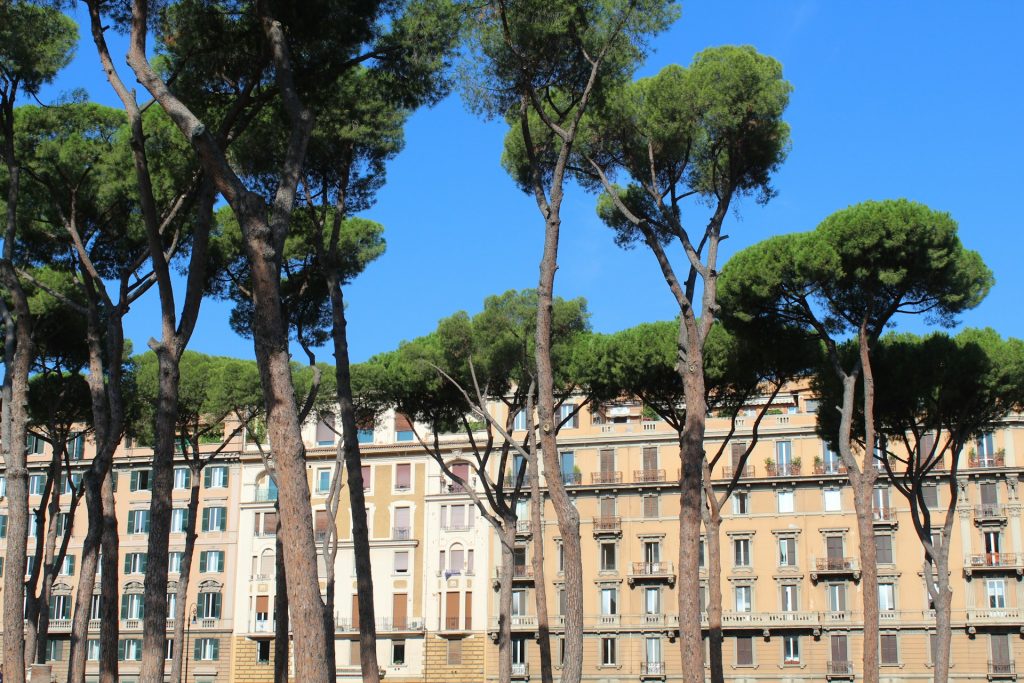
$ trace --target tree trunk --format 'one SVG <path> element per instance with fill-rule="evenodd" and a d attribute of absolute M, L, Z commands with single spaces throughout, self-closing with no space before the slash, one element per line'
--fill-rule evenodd
<path fill-rule="evenodd" d="M 111 471 L 108 469 L 102 485 L 102 511 L 103 515 L 102 534 L 101 609 L 100 640 L 100 683 L 118 683 L 118 662 L 119 616 L 118 610 L 119 598 L 119 540 Z"/>
<path fill-rule="evenodd" d="M 501 544 L 501 578 L 499 590 L 499 607 L 498 636 L 499 659 L 498 666 L 498 683 L 507 683 L 511 682 L 512 668 L 511 629 L 514 567 L 514 556 L 513 551 L 515 536 L 515 519 L 505 518 L 503 522 Z"/>
<path fill-rule="evenodd" d="M 80 683 L 85 680 L 85 671 L 89 622 L 92 598 L 100 559 L 99 555 L 103 532 L 102 521 L 102 480 L 97 479 L 92 471 L 87 471 L 81 483 L 85 488 L 85 498 L 88 517 L 88 524 L 86 536 L 84 540 L 79 573 L 79 582 L 74 605 L 69 662 L 68 683 Z"/>
<path fill-rule="evenodd" d="M 706 556 L 708 598 L 707 611 L 709 636 L 709 658 L 711 683 L 724 683 L 724 673 L 722 647 L 724 639 L 722 629 L 723 595 L 721 587 L 722 566 L 720 529 L 722 520 L 721 512 L 713 502 L 709 507 L 706 528 Z"/>
<path fill-rule="evenodd" d="M 683 680 L 698 681 L 704 679 L 704 664 L 699 593 L 699 557 L 703 499 L 702 476 L 704 455 L 703 444 L 706 416 L 706 410 L 702 355 L 695 341 L 691 339 L 686 358 L 680 360 L 680 372 L 683 383 L 686 411 L 683 432 L 679 435 L 681 463 L 679 529 L 679 585 L 678 589 L 679 635 Z"/>
<path fill-rule="evenodd" d="M 540 491 L 539 474 L 535 445 L 531 443 L 528 448 L 527 475 L 529 479 L 531 501 L 530 514 L 530 525 L 533 542 L 532 564 L 534 576 L 535 593 L 542 683 L 552 683 L 553 677 L 550 630 L 550 622 L 546 590 L 547 586 L 544 570 L 544 533 L 542 516 L 544 501 Z"/>
<path fill-rule="evenodd" d="M 179 391 L 180 369 L 177 351 L 168 347 L 166 342 L 155 347 L 158 360 L 158 387 L 155 415 L 154 450 L 152 464 L 152 484 L 150 514 L 150 526 L 147 548 L 147 569 L 144 581 L 144 632 L 140 679 L 141 683 L 163 683 L 166 655 L 168 549 L 172 508 L 172 498 Z"/>
<path fill-rule="evenodd" d="M 873 506 L 873 493 L 878 474 L 874 461 L 875 431 L 873 410 L 874 404 L 874 384 L 867 337 L 863 324 L 859 334 L 859 349 L 864 393 L 863 397 L 865 448 L 862 471 L 849 477 L 854 489 L 854 496 L 860 544 L 860 552 L 864 626 L 863 655 L 863 674 L 865 683 L 879 683 L 879 615 L 877 573 L 877 550 L 874 531 Z"/>
<path fill-rule="evenodd" d="M 935 683 L 946 683 L 949 679 L 949 667 L 951 652 L 952 629 L 951 624 L 951 612 L 952 594 L 949 578 L 948 544 L 944 540 L 935 560 L 937 594 L 933 599 L 935 611 L 936 628 L 933 661 L 935 676 Z"/>
<path fill-rule="evenodd" d="M 57 525 L 57 518 L 60 508 L 59 463 L 58 456 L 53 457 L 58 462 L 57 473 L 47 507 L 48 515 L 43 514 L 41 505 L 37 516 L 39 529 L 44 528 L 44 521 L 47 516 L 45 544 L 41 560 L 37 549 L 37 570 L 34 574 L 42 573 L 42 587 L 39 594 L 35 597 L 35 585 L 26 586 L 27 602 L 34 603 L 35 621 L 26 614 L 28 622 L 26 637 L 26 657 L 35 656 L 34 663 L 44 664 L 46 660 L 46 651 L 50 616 L 49 611 L 49 600 L 53 583 L 59 570 L 59 565 L 54 566 L 54 557 L 56 553 Z"/>
<path fill-rule="evenodd" d="M 338 409 L 342 428 L 342 447 L 347 479 L 352 520 L 353 545 L 357 588 L 359 621 L 360 664 L 363 681 L 370 683 L 380 683 L 380 671 L 376 652 L 375 610 L 369 536 L 354 402 L 352 393 L 347 336 L 347 322 L 345 317 L 343 292 L 336 273 L 330 272 L 327 276 L 332 314 L 332 336 L 334 348 Z M 330 638 L 333 646 L 333 625 Z"/>
<path fill-rule="evenodd" d="M 274 683 L 289 683 L 290 625 L 290 620 L 287 587 L 287 578 L 282 541 L 282 527 L 280 514 L 278 514 L 275 555 L 275 606 Z"/>
<path fill-rule="evenodd" d="M 46 544 L 37 542 L 34 555 L 35 565 L 31 577 L 25 583 L 25 619 L 26 623 L 25 642 L 26 669 L 34 662 L 44 663 L 45 650 L 40 654 L 39 636 L 40 620 L 40 603 L 48 605 L 36 591 L 42 577 L 45 585 L 45 577 L 40 575 L 45 573 L 48 567 L 47 553 L 56 543 L 56 527 L 53 528 L 53 546 L 50 545 L 50 528 L 46 526 L 47 510 L 52 518 L 59 510 L 59 501 L 55 502 L 60 470 L 59 456 L 54 455 L 48 468 L 47 479 L 40 505 L 34 513 L 37 530 L 47 528 Z"/>
<path fill-rule="evenodd" d="M 185 544 L 176 596 L 176 607 L 174 616 L 173 647 L 170 677 L 170 683 L 180 683 L 181 679 L 185 645 L 184 641 L 188 607 L 187 602 L 189 584 L 194 553 L 199 503 L 199 479 L 202 469 L 196 467 L 192 472 L 192 479 L 188 506 Z"/>
<path fill-rule="evenodd" d="M 557 211 L 558 202 L 553 197 L 546 221 L 544 247 L 539 277 L 536 340 L 536 361 L 537 365 L 539 436 L 548 491 L 556 516 L 563 547 L 563 561 L 566 597 L 566 611 L 564 622 L 564 656 L 561 681 L 565 683 L 579 683 L 582 676 L 583 648 L 583 577 L 579 513 L 568 496 L 559 465 L 554 415 L 554 381 L 551 354 L 551 334 L 554 278 L 557 267 L 557 256 L 560 222 Z"/>

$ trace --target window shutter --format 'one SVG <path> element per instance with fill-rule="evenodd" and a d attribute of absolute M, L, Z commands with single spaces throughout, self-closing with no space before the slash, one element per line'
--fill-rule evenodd
<path fill-rule="evenodd" d="M 204 508 L 202 515 L 202 532 L 209 532 L 209 508 Z"/>
<path fill-rule="evenodd" d="M 643 468 L 649 471 L 657 469 L 657 447 L 650 446 L 643 448 Z"/>
<path fill-rule="evenodd" d="M 208 468 L 204 470 L 203 488 L 210 489 L 212 478 L 212 468 Z"/>
<path fill-rule="evenodd" d="M 395 487 L 405 489 L 410 488 L 411 484 L 411 465 L 407 464 L 396 464 L 395 481 Z"/>
<path fill-rule="evenodd" d="M 126 640 L 119 640 L 118 645 L 118 661 L 125 661 L 125 656 Z M 122 618 L 124 616 L 122 613 Z"/>
<path fill-rule="evenodd" d="M 203 639 L 196 639 L 194 647 L 194 659 L 201 660 L 202 656 L 202 651 Z"/>
<path fill-rule="evenodd" d="M 139 472 L 134 469 L 131 473 L 131 479 L 130 490 L 135 491 L 139 490 Z"/>
<path fill-rule="evenodd" d="M 269 596 L 262 595 L 256 597 L 256 612 L 265 614 L 269 612 Z"/>
<path fill-rule="evenodd" d="M 753 665 L 753 639 L 750 637 L 738 637 L 736 640 L 737 665 Z"/>
<path fill-rule="evenodd" d="M 317 423 L 316 428 L 316 441 L 319 443 L 333 443 L 335 440 L 335 434 L 334 430 L 335 424 L 335 416 L 328 413 L 323 415 Z"/>
<path fill-rule="evenodd" d="M 215 594 L 213 608 L 213 618 L 219 619 L 221 616 L 222 598 L 222 594 L 218 592 Z"/>
<path fill-rule="evenodd" d="M 144 511 L 143 514 L 144 532 L 148 534 L 149 532 L 150 534 L 151 515 L 149 511 Z"/>
<path fill-rule="evenodd" d="M 226 467 L 223 467 L 223 484 L 224 488 L 227 488 L 229 484 L 230 473 L 230 469 Z"/>
<path fill-rule="evenodd" d="M 213 639 L 211 645 L 212 643 L 212 651 L 211 655 L 213 660 L 219 660 L 219 639 Z"/>
<path fill-rule="evenodd" d="M 131 573 L 131 555 L 129 554 L 125 556 L 124 565 L 124 573 L 127 574 Z"/>
<path fill-rule="evenodd" d="M 217 553 L 217 560 L 218 572 L 223 572 L 224 568 L 225 556 L 223 552 L 219 551 Z"/>
<path fill-rule="evenodd" d="M 75 556 L 73 555 L 66 556 L 67 567 L 68 571 L 67 572 L 68 576 L 74 576 L 75 572 Z"/>
<path fill-rule="evenodd" d="M 122 596 L 121 609 L 121 619 L 125 619 L 128 618 L 128 595 Z"/>
<path fill-rule="evenodd" d="M 883 634 L 881 637 L 881 664 L 894 664 L 898 663 L 898 656 L 897 639 L 896 635 L 890 634 Z"/>
<path fill-rule="evenodd" d="M 148 554 L 143 553 L 141 556 L 141 572 L 144 573 L 146 572 L 148 563 Z"/>
<path fill-rule="evenodd" d="M 740 461 L 747 447 L 746 442 L 734 442 L 731 446 L 731 457 L 733 470 L 739 467 Z"/>
<path fill-rule="evenodd" d="M 135 529 L 136 511 L 130 510 L 127 517 L 127 533 L 130 534 L 134 533 Z"/>
<path fill-rule="evenodd" d="M 112 485 L 112 489 L 115 494 L 117 492 L 118 476 L 117 472 L 111 472 Z"/>

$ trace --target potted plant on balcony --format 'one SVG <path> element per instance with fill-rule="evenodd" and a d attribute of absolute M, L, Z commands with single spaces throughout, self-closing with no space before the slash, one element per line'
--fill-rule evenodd
<path fill-rule="evenodd" d="M 824 473 L 823 460 L 821 456 L 815 456 L 814 461 L 814 470 L 815 474 L 820 474 Z"/>
<path fill-rule="evenodd" d="M 791 474 L 795 475 L 799 475 L 801 471 L 801 462 L 802 462 L 800 457 L 796 457 L 792 459 L 791 468 Z"/>
<path fill-rule="evenodd" d="M 768 476 L 776 476 L 777 469 L 776 464 L 774 460 L 770 458 L 766 458 L 764 462 L 766 470 Z"/>

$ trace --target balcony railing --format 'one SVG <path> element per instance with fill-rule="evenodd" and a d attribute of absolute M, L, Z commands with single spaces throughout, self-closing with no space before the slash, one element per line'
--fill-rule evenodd
<path fill-rule="evenodd" d="M 442 494 L 461 494 L 465 493 L 467 487 L 463 485 L 446 479 L 442 477 L 443 478 L 439 478 L 439 492 Z M 470 487 L 475 487 L 476 483 L 476 477 L 470 477 L 467 483 Z M 507 484 L 510 488 L 513 484 Z"/>
<path fill-rule="evenodd" d="M 1005 463 L 1005 458 L 1003 453 L 993 453 L 995 454 L 975 455 L 969 456 L 968 461 L 969 467 L 974 468 L 997 468 L 1004 467 Z"/>
<path fill-rule="evenodd" d="M 878 508 L 874 508 L 872 512 L 874 521 L 881 523 L 891 523 L 895 518 L 895 511 L 889 507 L 880 507 Z"/>
<path fill-rule="evenodd" d="M 528 663 L 518 663 L 512 662 L 512 676 L 516 678 L 525 678 L 529 677 L 529 667 Z"/>
<path fill-rule="evenodd" d="M 641 675 L 656 675 L 660 676 L 666 674 L 666 667 L 664 662 L 649 662 L 641 662 Z"/>
<path fill-rule="evenodd" d="M 459 630 L 460 624 L 460 619 L 458 616 L 450 617 L 445 617 L 444 624 L 444 629 L 450 631 Z"/>
<path fill-rule="evenodd" d="M 409 540 L 411 537 L 411 527 L 392 527 L 392 540 Z"/>
<path fill-rule="evenodd" d="M 1004 506 L 1000 504 L 982 504 L 976 506 L 974 512 L 975 518 L 979 520 L 990 519 L 1004 519 L 1006 516 L 1006 512 Z"/>
<path fill-rule="evenodd" d="M 824 558 L 815 558 L 815 566 L 818 572 L 849 572 L 857 569 L 857 563 L 856 558 L 850 557 L 828 557 Z"/>
<path fill-rule="evenodd" d="M 766 464 L 767 470 L 767 476 L 771 477 L 782 476 L 795 476 L 801 474 L 801 465 L 794 463 L 770 463 L 772 462 Z"/>
<path fill-rule="evenodd" d="M 634 479 L 635 483 L 660 483 L 666 481 L 666 471 L 663 469 L 646 469 L 642 470 L 634 470 Z"/>
<path fill-rule="evenodd" d="M 274 502 L 278 500 L 278 490 L 265 487 L 259 487 L 255 489 L 254 502 Z"/>
<path fill-rule="evenodd" d="M 755 477 L 755 469 L 754 465 L 748 465 L 743 468 L 740 477 L 750 479 Z M 735 468 L 729 464 L 722 467 L 722 478 L 725 479 L 731 480 L 735 472 Z"/>
<path fill-rule="evenodd" d="M 616 515 L 611 517 L 597 517 L 593 519 L 593 530 L 595 534 L 617 533 L 621 532 L 621 518 Z"/>
<path fill-rule="evenodd" d="M 847 473 L 846 465 L 838 462 L 832 463 L 826 463 L 816 463 L 814 466 L 814 473 L 820 475 L 838 475 Z"/>
<path fill-rule="evenodd" d="M 992 553 L 977 554 L 969 556 L 969 566 L 975 569 L 984 568 L 1018 567 L 1021 563 L 1022 557 L 1014 553 L 1008 553 L 996 552 Z"/>
<path fill-rule="evenodd" d="M 830 676 L 852 676 L 853 672 L 853 665 L 851 661 L 831 660 L 827 662 L 827 668 L 826 673 Z"/>
<path fill-rule="evenodd" d="M 1015 677 L 1015 666 L 1013 662 L 1007 662 L 1003 661 L 997 662 L 990 661 L 988 663 L 988 673 L 990 677 Z"/>
<path fill-rule="evenodd" d="M 673 562 L 668 561 L 660 561 L 656 562 L 636 562 L 632 563 L 630 575 L 631 583 L 636 580 L 646 578 L 666 578 L 671 580 L 675 578 Z"/>
<path fill-rule="evenodd" d="M 418 632 L 424 630 L 424 621 L 420 618 L 413 618 L 411 617 L 396 619 L 389 617 L 382 617 L 375 620 L 376 630 L 380 632 Z M 336 629 L 341 632 L 345 632 L 358 631 L 359 628 L 357 619 L 345 617 L 336 617 L 335 622 Z"/>
<path fill-rule="evenodd" d="M 601 485 L 610 484 L 618 484 L 622 483 L 622 471 L 601 471 L 591 473 L 591 484 L 597 484 Z"/>
<path fill-rule="evenodd" d="M 512 576 L 513 580 L 529 580 L 533 578 L 533 566 L 528 564 L 518 565 L 519 564 L 513 566 Z M 502 568 L 498 567 L 495 571 L 495 576 L 499 579 L 503 578 Z"/>
<path fill-rule="evenodd" d="M 521 535 L 525 534 L 529 534 L 531 531 L 531 520 L 527 519 L 516 520 L 516 533 Z"/>
<path fill-rule="evenodd" d="M 473 526 L 466 522 L 462 522 L 460 523 L 448 523 L 442 525 L 442 530 L 450 532 L 460 532 L 472 530 Z"/>
<path fill-rule="evenodd" d="M 1012 624 L 1019 624 L 1024 616 L 1024 610 L 1013 608 L 986 608 L 984 609 L 968 609 L 966 613 L 966 618 L 968 622 L 976 623 L 999 624 L 1007 623 Z"/>

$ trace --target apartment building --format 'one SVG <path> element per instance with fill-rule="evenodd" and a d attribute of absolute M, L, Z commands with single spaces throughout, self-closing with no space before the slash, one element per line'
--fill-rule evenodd
<path fill-rule="evenodd" d="M 760 437 L 739 487 L 723 510 L 721 579 L 726 677 L 731 681 L 856 680 L 863 650 L 858 533 L 844 467 L 814 433 L 816 402 L 800 390 L 777 397 L 761 426 Z M 480 681 L 497 679 L 498 588 L 512 581 L 513 676 L 517 680 L 540 680 L 537 627 L 528 504 L 521 503 L 513 575 L 499 574 L 500 543 L 464 488 L 449 481 L 417 442 L 407 419 L 388 414 L 374 428 L 360 431 L 374 579 L 378 661 L 387 681 Z M 646 418 L 640 403 L 626 401 L 582 408 L 559 433 L 560 470 L 582 519 L 585 613 L 584 676 L 586 681 L 681 680 L 677 633 L 678 451 L 675 435 L 665 423 Z M 266 465 L 267 448 L 239 436 L 204 470 L 200 485 L 199 532 L 188 598 L 187 658 L 189 682 L 272 681 L 276 598 L 276 487 Z M 1023 651 L 1024 553 L 1018 481 L 1024 466 L 1024 417 L 1016 414 L 972 445 L 961 462 L 951 548 L 954 593 L 953 680 L 1013 680 Z M 903 496 L 880 482 L 874 498 L 882 632 L 878 647 L 884 681 L 925 681 L 932 675 L 931 642 L 934 630 L 919 545 Z M 151 451 L 125 443 L 115 457 L 120 553 L 120 679 L 135 682 L 141 655 L 142 581 L 146 566 Z M 335 650 L 338 681 L 360 681 L 356 587 L 347 489 L 343 489 L 337 519 L 339 547 L 335 564 Z M 69 630 L 86 519 L 84 507 L 58 523 L 71 534 L 69 557 L 53 591 L 49 658 L 56 680 L 66 677 Z M 325 506 L 336 466 L 336 435 L 329 419 L 305 426 L 315 534 L 323 542 L 332 521 Z M 557 679 L 564 604 L 559 533 L 550 504 L 543 510 L 543 556 Z M 176 591 L 189 486 L 189 470 L 179 465 L 175 477 L 168 593 Z M 458 433 L 439 438 L 445 463 L 478 491 L 468 440 Z M 735 455 L 749 440 L 756 406 L 738 420 L 737 432 L 711 476 L 718 488 L 732 475 Z M 30 504 L 38 506 L 49 458 L 46 445 L 32 442 Z M 943 471 L 925 495 L 934 517 L 942 518 L 950 496 Z M 727 419 L 710 418 L 706 448 L 716 450 L 729 430 Z M 81 470 L 91 456 L 89 441 L 75 442 L 73 470 Z M 96 680 L 97 645 L 90 644 L 89 680 Z M 4 503 L 0 500 L 0 548 L 5 541 Z M 326 594 L 327 563 L 320 559 L 321 587 Z"/>

